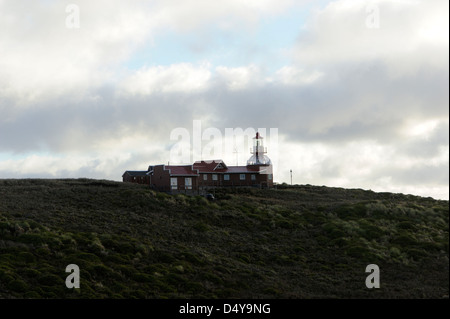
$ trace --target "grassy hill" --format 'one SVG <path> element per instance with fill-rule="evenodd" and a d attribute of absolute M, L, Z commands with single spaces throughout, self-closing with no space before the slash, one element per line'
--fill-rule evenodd
<path fill-rule="evenodd" d="M 449 202 L 407 195 L 305 185 L 268 190 L 252 189 L 224 189 L 216 191 L 217 200 L 211 203 L 202 197 L 174 196 L 154 192 L 144 186 L 100 180 L 77 179 L 73 180 L 0 180 L 0 298 L 443 298 L 448 298 L 449 288 L 448 228 L 449 224 Z M 81 271 L 81 289 L 68 289 L 65 285 L 67 264 L 77 264 Z M 368 289 L 365 285 L 367 264 L 378 264 L 381 275 L 381 289 Z"/>

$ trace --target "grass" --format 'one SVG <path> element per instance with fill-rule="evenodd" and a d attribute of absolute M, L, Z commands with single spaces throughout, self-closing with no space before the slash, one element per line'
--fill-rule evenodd
<path fill-rule="evenodd" d="M 215 203 L 198 196 L 168 195 L 152 191 L 144 186 L 100 180 L 81 179 L 71 180 L 31 180 L 0 180 L 0 298 L 7 298 L 318 298 L 448 298 L 449 285 L 448 270 L 448 202 L 408 195 L 306 185 L 286 186 L 270 190 L 251 189 L 217 189 Z M 365 267 L 373 262 L 381 268 L 381 289 L 371 290 L 365 287 Z M 67 289 L 65 267 L 76 263 L 80 268 L 80 290 Z"/>

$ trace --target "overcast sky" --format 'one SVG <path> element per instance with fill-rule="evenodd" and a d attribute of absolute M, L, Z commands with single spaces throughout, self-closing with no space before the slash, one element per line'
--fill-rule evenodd
<path fill-rule="evenodd" d="M 428 196 L 441 199 L 449 199 L 449 2 L 445 0 L 339 0 L 335 1 L 281 0 L 175 0 L 153 1 L 85 0 L 71 1 L 35 0 L 0 0 L 0 178 L 73 178 L 84 177 L 120 180 L 124 170 L 144 170 L 151 164 L 167 163 L 176 142 L 169 137 L 176 128 L 184 128 L 193 134 L 193 120 L 200 121 L 202 129 L 215 128 L 224 134 L 227 128 L 278 128 L 277 140 L 271 139 L 267 156 L 276 158 L 275 181 L 290 183 L 289 169 L 293 170 L 293 183 L 368 189 Z M 221 154 L 226 163 L 244 165 L 250 154 L 246 152 Z M 208 157 L 193 152 L 192 160 Z"/>

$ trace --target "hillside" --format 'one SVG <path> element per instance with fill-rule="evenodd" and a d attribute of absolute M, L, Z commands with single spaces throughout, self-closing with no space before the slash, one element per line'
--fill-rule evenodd
<path fill-rule="evenodd" d="M 448 228 L 449 224 L 449 202 L 407 195 L 305 185 L 268 190 L 252 189 L 225 189 L 216 191 L 216 201 L 208 201 L 202 197 L 174 196 L 153 192 L 144 186 L 100 180 L 76 179 L 72 180 L 0 180 L 0 298 L 443 298 L 448 298 L 449 288 Z M 77 264 L 81 270 L 81 289 L 68 289 L 65 285 L 67 264 Z M 368 289 L 365 285 L 367 264 L 378 264 L 381 274 L 381 289 Z"/>

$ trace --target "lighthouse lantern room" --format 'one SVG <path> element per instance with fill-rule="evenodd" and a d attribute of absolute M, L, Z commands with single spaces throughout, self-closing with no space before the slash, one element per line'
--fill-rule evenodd
<path fill-rule="evenodd" d="M 270 159 L 266 154 L 268 149 L 264 147 L 263 142 L 263 137 L 257 132 L 255 137 L 253 139 L 253 148 L 251 149 L 251 153 L 252 155 L 247 162 L 247 165 L 270 165 L 272 164 Z"/>

